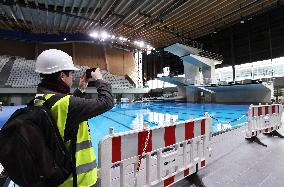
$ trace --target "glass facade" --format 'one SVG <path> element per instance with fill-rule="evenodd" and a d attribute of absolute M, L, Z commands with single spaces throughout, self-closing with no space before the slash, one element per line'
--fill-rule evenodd
<path fill-rule="evenodd" d="M 238 65 L 235 66 L 235 80 L 238 81 L 249 79 L 257 79 L 266 78 L 279 77 L 283 77 L 284 75 L 284 57 L 280 57 L 272 60 L 256 61 L 258 62 L 249 63 Z M 228 82 L 233 81 L 233 70 L 232 66 L 228 66 L 230 67 L 225 67 L 216 69 L 216 75 L 218 79 L 219 83 L 223 81 Z"/>

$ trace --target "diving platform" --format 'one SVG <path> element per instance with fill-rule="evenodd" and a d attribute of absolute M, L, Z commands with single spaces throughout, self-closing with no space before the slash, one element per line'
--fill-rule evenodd
<path fill-rule="evenodd" d="M 217 65 L 217 64 L 221 64 L 222 62 L 215 60 L 203 57 L 196 55 L 190 54 L 192 55 L 187 55 L 180 58 L 184 61 L 182 62 L 186 62 L 189 63 L 198 67 L 205 68 Z"/>
<path fill-rule="evenodd" d="M 183 61 L 184 68 L 185 78 L 189 84 L 202 84 L 201 77 L 201 73 L 203 77 L 203 79 L 207 80 L 206 83 L 214 83 L 216 82 L 215 73 L 215 65 L 220 64 L 223 62 L 217 59 L 218 55 L 217 55 L 213 53 L 207 52 L 199 48 L 185 45 L 183 44 L 177 43 L 172 45 L 165 48 L 163 49 L 175 55 L 180 57 Z"/>
<path fill-rule="evenodd" d="M 187 56 L 191 54 L 198 55 L 201 51 L 200 49 L 193 47 L 188 46 L 178 43 L 171 45 L 165 48 L 164 47 L 164 51 L 167 51 L 175 55 L 180 57 L 185 56 Z"/>
<path fill-rule="evenodd" d="M 156 78 L 161 81 L 167 82 L 171 84 L 173 84 L 179 86 L 187 86 L 187 84 L 184 78 L 185 77 L 174 77 L 168 76 L 165 76 L 161 77 Z"/>

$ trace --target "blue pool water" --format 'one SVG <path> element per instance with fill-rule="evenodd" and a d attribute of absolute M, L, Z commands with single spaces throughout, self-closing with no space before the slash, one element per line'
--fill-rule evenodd
<path fill-rule="evenodd" d="M 161 125 L 169 123 L 171 118 L 176 122 L 185 120 L 189 119 L 190 114 L 194 118 L 200 117 L 204 116 L 204 113 L 207 112 L 214 117 L 212 128 L 212 132 L 220 131 L 221 130 L 242 123 L 246 121 L 245 117 L 238 121 L 232 123 L 228 123 L 228 121 L 232 121 L 242 116 L 248 111 L 249 105 L 238 105 L 216 104 L 203 104 L 181 103 L 164 103 L 152 102 L 150 103 L 140 103 L 118 104 L 111 110 L 101 115 L 96 117 L 89 120 L 92 142 L 97 143 L 99 142 L 99 140 L 109 133 L 109 128 L 113 127 L 115 132 L 119 132 L 128 131 L 134 129 L 139 129 L 143 128 L 143 120 L 149 122 L 147 123 L 151 126 Z M 96 153 L 98 152 L 98 148 L 99 147 L 95 146 Z"/>
<path fill-rule="evenodd" d="M 16 110 L 20 108 L 26 107 L 23 105 L 19 105 L 21 106 L 3 106 L 2 111 L 0 111 L 0 128 L 2 128 L 2 127 L 7 120 L 13 113 Z"/>
<path fill-rule="evenodd" d="M 193 118 L 202 117 L 206 111 L 215 118 L 213 121 L 212 132 L 215 132 L 245 122 L 246 118 L 242 118 L 242 120 L 228 124 L 228 121 L 232 121 L 240 117 L 248 111 L 249 105 L 238 105 L 216 104 L 203 104 L 181 103 L 166 103 L 152 102 L 150 103 L 138 103 L 118 104 L 111 110 L 99 116 L 93 118 L 89 120 L 91 137 L 94 145 L 98 144 L 99 140 L 109 133 L 109 128 L 113 127 L 116 132 L 128 131 L 134 129 L 141 129 L 143 126 L 143 120 L 148 122 L 150 126 L 162 125 L 169 123 L 171 118 L 176 122 L 189 119 L 190 114 Z M 11 114 L 18 108 L 25 107 L 23 106 L 13 106 L 9 107 L 4 107 L 4 110 L 0 114 L 0 128 Z M 97 154 L 98 152 L 98 146 L 94 146 Z"/>

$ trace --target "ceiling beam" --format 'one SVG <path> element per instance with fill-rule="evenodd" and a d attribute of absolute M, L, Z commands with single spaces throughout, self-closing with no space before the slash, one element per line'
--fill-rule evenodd
<path fill-rule="evenodd" d="M 0 4 L 0 9 L 2 13 L 1 18 L 3 21 L 9 24 L 11 28 L 17 29 L 18 28 L 18 24 L 16 23 L 15 19 L 11 19 L 11 18 L 7 12 L 6 11 L 2 4 Z"/>
<path fill-rule="evenodd" d="M 19 5 L 17 1 L 17 6 L 21 8 L 21 9 L 24 8 L 22 9 L 27 9 L 27 11 L 30 16 L 28 17 L 30 17 L 30 21 L 32 25 L 31 26 L 31 31 L 34 31 L 37 27 L 35 23 L 34 23 L 32 11 L 29 7 L 28 4 L 28 0 L 25 0 L 24 5 L 22 6 Z"/>
<path fill-rule="evenodd" d="M 120 32 L 122 35 L 127 36 L 131 38 L 139 39 L 140 36 L 139 36 L 141 32 L 145 29 L 144 26 L 145 21 L 146 21 L 150 19 L 149 17 L 141 16 L 140 17 L 140 18 L 133 22 L 130 23 L 134 25 L 134 29 L 128 30 L 130 29 L 125 30 L 122 32 Z M 167 1 L 166 3 L 162 1 L 160 3 L 155 5 L 156 6 L 150 7 L 150 9 L 144 12 L 153 16 L 156 16 L 154 15 L 159 14 L 160 11 L 168 5 L 172 3 L 171 1 Z"/>
<path fill-rule="evenodd" d="M 177 11 L 182 13 L 175 15 L 177 16 L 170 15 L 164 19 L 164 22 L 160 24 L 160 27 L 164 27 L 166 26 L 170 28 L 174 28 L 176 29 L 180 27 L 180 26 L 176 24 L 179 19 L 181 19 L 178 17 L 182 17 L 182 19 L 190 19 L 194 17 L 192 15 L 196 12 L 200 12 L 205 9 L 205 8 L 209 6 L 207 1 L 198 2 L 196 1 L 194 2 L 192 2 L 192 4 L 185 3 L 184 6 L 181 6 L 182 9 L 183 10 Z M 155 30 L 155 27 L 153 27 L 148 29 L 150 34 Z M 173 16 L 175 19 L 173 21 L 174 24 L 171 24 L 171 21 L 169 21 Z M 211 3 L 215 1 L 210 1 L 210 3 Z M 172 13 L 175 14 L 175 12 Z M 179 10 L 178 8 L 177 10 Z M 184 29 L 183 31 L 185 31 Z"/>
<path fill-rule="evenodd" d="M 18 5 L 16 6 L 19 11 L 20 16 L 23 21 L 26 28 L 29 29 L 30 29 L 26 22 L 25 18 L 22 11 L 21 7 L 19 7 Z"/>
<path fill-rule="evenodd" d="M 98 7 L 100 5 L 100 1 L 95 1 L 97 2 L 89 17 L 92 18 L 94 18 L 94 15 L 95 13 L 100 11 L 102 9 Z M 86 28 L 89 24 L 93 24 L 95 22 L 93 21 L 86 21 L 81 28 L 82 28 L 81 31 L 82 32 L 86 32 Z M 96 22 L 99 20 L 95 21 Z"/>
<path fill-rule="evenodd" d="M 69 16 L 75 18 L 82 19 L 86 21 L 99 22 L 99 20 L 97 20 L 87 17 L 79 16 L 72 14 L 68 13 L 67 10 L 71 10 L 71 8 L 66 7 L 66 5 L 62 7 L 57 6 L 56 10 L 54 5 L 48 5 L 48 11 L 54 13 L 61 15 Z M 27 1 L 28 5 L 30 8 L 30 9 L 46 11 L 45 5 L 40 3 L 39 3 L 35 0 L 36 2 L 31 1 Z M 5 0 L 7 1 L 2 1 L 0 4 L 10 6 L 16 6 L 16 3 L 12 0 Z M 19 1 L 17 2 L 20 7 L 26 7 L 26 5 L 24 1 Z M 66 0 L 63 1 L 66 2 Z M 66 13 L 65 11 L 66 8 Z M 38 4 L 38 8 L 37 6 Z M 73 12 L 74 14 L 74 11 Z M 76 12 L 77 14 L 77 11 Z"/>
<path fill-rule="evenodd" d="M 168 4 L 170 4 L 172 0 L 166 1 L 166 2 L 162 0 L 163 1 L 157 2 L 159 3 L 149 4 L 147 5 L 144 10 L 139 10 L 136 15 L 132 17 L 133 18 L 127 21 L 124 21 L 125 24 L 130 24 L 134 26 L 135 30 L 136 30 L 143 24 L 141 24 L 142 22 L 150 19 L 149 17 L 146 17 L 140 14 L 139 13 L 139 12 L 143 12 L 149 15 L 154 16 L 154 14 L 158 14 L 158 10 L 161 9 Z M 125 29 L 125 27 L 120 27 L 123 25 L 119 25 L 116 29 L 115 27 L 115 32 L 117 32 L 123 35 L 127 35 L 125 33 L 130 31 L 129 29 Z M 134 32 L 136 31 L 131 30 Z"/>
<path fill-rule="evenodd" d="M 39 32 L 42 32 L 40 33 L 44 32 L 42 23 L 41 18 L 42 20 L 41 16 L 39 6 L 38 0 L 34 0 L 34 9 L 36 10 L 37 16 L 36 14 L 37 19 L 34 20 L 37 20 L 38 24 L 37 23 L 38 27 Z M 43 12 L 45 9 L 43 5 L 43 7 Z"/>
<path fill-rule="evenodd" d="M 102 27 L 103 23 L 103 22 L 102 18 L 106 15 L 109 10 L 111 9 L 112 5 L 114 5 L 117 0 L 110 0 L 108 1 L 102 5 L 101 6 L 100 10 L 97 15 L 96 14 L 94 19 L 99 20 L 99 22 L 97 22 L 93 23 L 86 27 L 85 32 L 90 32 L 88 31 L 92 30 L 97 27 Z"/>
<path fill-rule="evenodd" d="M 87 17 L 89 11 L 91 7 L 91 2 L 93 1 L 89 1 L 88 6 L 87 4 L 87 8 L 84 14 L 84 17 Z M 77 31 L 79 31 L 80 33 L 82 25 L 83 21 L 83 19 L 79 19 L 79 22 L 77 27 Z"/>
<path fill-rule="evenodd" d="M 71 26 L 70 25 L 69 33 L 70 33 L 74 32 L 73 29 L 75 25 L 77 26 L 78 25 L 77 22 L 78 24 L 80 20 L 79 19 L 75 19 L 75 22 L 74 20 Z M 80 16 L 81 12 L 82 9 L 84 4 L 85 0 L 81 0 L 79 7 L 80 7 L 78 12 L 77 15 L 78 16 Z M 75 28 L 76 30 L 76 26 Z M 75 29 L 75 33 L 76 31 Z"/>
<path fill-rule="evenodd" d="M 132 6 L 128 8 L 126 13 L 123 13 L 124 17 L 117 22 L 116 22 L 112 25 L 111 30 L 115 30 L 116 32 L 120 32 L 125 29 L 124 25 L 132 25 L 134 28 L 134 24 L 132 24 L 132 20 L 134 20 L 141 17 L 141 12 L 146 12 L 150 7 L 154 6 L 155 2 L 153 1 L 147 2 L 149 1 L 145 1 L 145 2 L 141 4 L 142 5 L 135 8 L 132 7 L 137 5 L 134 4 L 130 5 Z"/>
<path fill-rule="evenodd" d="M 69 23 L 70 19 L 73 19 L 68 16 L 67 19 L 64 30 L 64 32 L 67 32 L 67 30 Z M 72 7 L 70 11 L 70 14 L 73 14 L 73 12 L 75 5 L 76 0 L 73 0 Z"/>
<path fill-rule="evenodd" d="M 124 12 L 129 8 L 130 8 L 132 12 L 134 10 L 130 7 L 132 3 L 132 1 L 127 0 L 123 0 L 113 11 L 112 15 L 114 15 L 109 19 L 110 20 L 104 23 L 104 28 L 109 31 L 110 31 L 109 26 L 113 24 L 113 23 L 117 21 L 125 18 L 125 14 L 122 13 Z M 136 3 L 139 4 L 139 2 Z M 148 0 L 144 1 L 145 2 Z"/>
<path fill-rule="evenodd" d="M 56 20 L 57 14 L 53 13 L 53 17 L 52 26 L 53 33 L 54 33 L 58 32 L 56 30 Z M 55 0 L 53 1 L 54 7 L 54 12 L 58 11 L 57 10 L 57 1 Z"/>
<path fill-rule="evenodd" d="M 67 1 L 65 0 L 64 1 L 62 12 L 64 14 L 61 14 L 59 23 L 59 27 L 58 30 L 62 32 L 61 27 L 61 25 L 63 21 L 62 21 L 64 17 L 65 14 L 66 16 L 66 14 L 65 10 Z"/>
<path fill-rule="evenodd" d="M 45 13 L 46 17 L 45 20 L 46 18 L 46 23 L 45 27 L 47 32 L 51 32 L 49 25 L 49 19 L 48 4 L 48 0 L 45 0 L 45 7 L 46 11 L 45 9 L 46 15 Z"/>
<path fill-rule="evenodd" d="M 0 22 L 2 26 L 2 28 L 6 28 L 8 30 L 13 30 L 13 26 L 12 28 L 10 24 L 8 24 L 0 18 Z"/>

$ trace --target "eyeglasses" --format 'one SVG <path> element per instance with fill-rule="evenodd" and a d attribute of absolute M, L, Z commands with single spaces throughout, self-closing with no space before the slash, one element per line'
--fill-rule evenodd
<path fill-rule="evenodd" d="M 75 76 L 74 73 L 74 71 L 70 71 L 69 73 L 69 77 L 71 74 L 71 76 Z"/>

